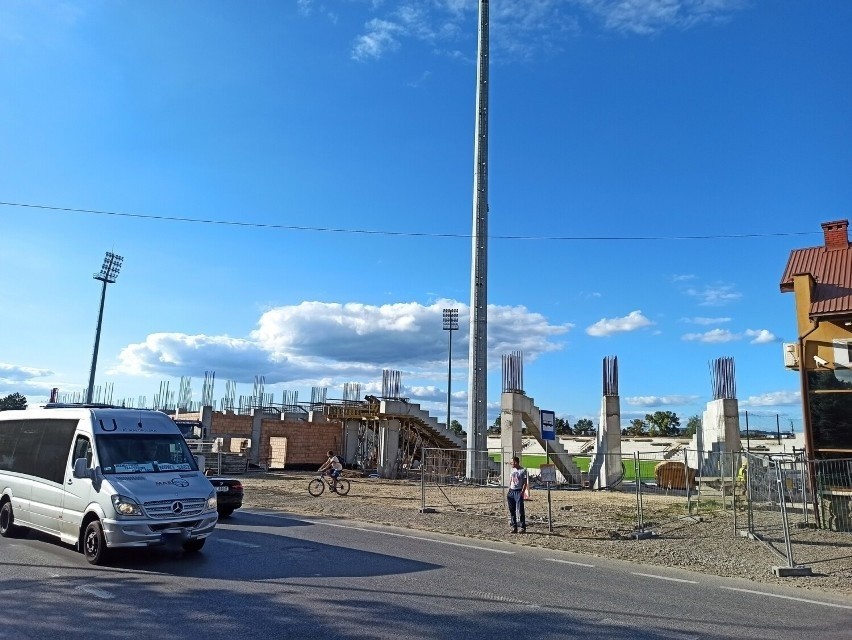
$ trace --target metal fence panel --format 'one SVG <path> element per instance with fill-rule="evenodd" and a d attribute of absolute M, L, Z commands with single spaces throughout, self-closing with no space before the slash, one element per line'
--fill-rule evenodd
<path fill-rule="evenodd" d="M 812 511 L 812 496 L 807 460 L 800 454 L 761 455 L 745 453 L 746 468 L 744 472 L 748 483 L 748 530 L 755 537 L 763 542 L 792 568 L 797 565 L 793 550 L 793 543 L 802 532 L 816 526 Z"/>
<path fill-rule="evenodd" d="M 819 518 L 821 526 L 832 531 L 847 532 L 852 533 L 852 459 L 837 459 L 835 460 L 820 460 L 813 463 L 815 482 L 817 489 L 817 500 L 819 507 Z"/>

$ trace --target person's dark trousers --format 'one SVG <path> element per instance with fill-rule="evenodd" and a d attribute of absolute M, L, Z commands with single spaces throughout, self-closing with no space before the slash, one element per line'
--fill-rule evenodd
<path fill-rule="evenodd" d="M 524 501 L 522 491 L 521 489 L 516 490 L 508 490 L 507 497 L 508 508 L 510 516 L 510 520 L 513 530 L 518 528 L 519 525 L 522 530 L 526 529 Z"/>

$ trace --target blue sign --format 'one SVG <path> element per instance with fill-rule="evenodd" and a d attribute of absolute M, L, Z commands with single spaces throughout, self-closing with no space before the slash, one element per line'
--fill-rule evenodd
<path fill-rule="evenodd" d="M 555 413 L 552 411 L 540 410 L 542 440 L 556 440 L 555 427 Z"/>

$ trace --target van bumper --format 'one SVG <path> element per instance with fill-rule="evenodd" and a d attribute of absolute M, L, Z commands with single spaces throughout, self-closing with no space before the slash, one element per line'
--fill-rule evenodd
<path fill-rule="evenodd" d="M 218 519 L 216 511 L 209 514 L 204 514 L 189 520 L 178 520 L 165 522 L 161 520 L 127 520 L 107 519 L 101 520 L 108 548 L 142 547 L 177 544 L 182 544 L 190 540 L 207 538 L 213 531 Z"/>

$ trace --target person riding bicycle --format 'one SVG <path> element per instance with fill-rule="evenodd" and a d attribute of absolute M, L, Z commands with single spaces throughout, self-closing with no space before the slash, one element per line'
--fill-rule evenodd
<path fill-rule="evenodd" d="M 342 472 L 343 466 L 338 457 L 330 449 L 327 453 L 328 457 L 327 461 L 319 468 L 319 472 L 323 473 L 327 472 L 333 478 L 331 491 L 337 492 L 337 479 Z"/>

